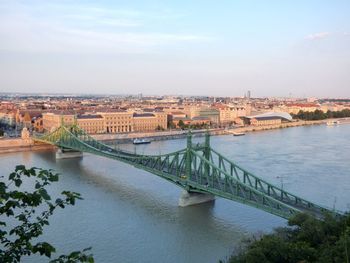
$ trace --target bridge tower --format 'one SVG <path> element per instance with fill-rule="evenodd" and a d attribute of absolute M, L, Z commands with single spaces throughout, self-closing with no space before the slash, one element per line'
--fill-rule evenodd
<path fill-rule="evenodd" d="M 79 158 L 83 157 L 83 152 L 63 147 L 59 147 L 56 152 L 55 157 L 56 155 L 56 159 L 62 159 L 75 158 Z M 61 117 L 61 126 L 65 125 L 64 124 L 64 119 L 62 115 Z M 76 114 L 74 117 L 74 125 L 78 125 L 77 124 Z"/>
<path fill-rule="evenodd" d="M 179 206 L 184 207 L 212 201 L 215 200 L 215 196 L 211 194 L 205 194 L 193 191 L 188 187 L 187 189 L 182 191 L 179 200 Z M 185 175 L 187 179 L 191 178 L 192 170 L 192 134 L 190 130 L 187 136 L 186 163 L 185 167 L 186 173 Z M 204 156 L 208 161 L 210 157 L 210 135 L 208 130 L 205 135 L 204 152 Z M 209 165 L 205 165 L 205 173 L 209 174 Z"/>

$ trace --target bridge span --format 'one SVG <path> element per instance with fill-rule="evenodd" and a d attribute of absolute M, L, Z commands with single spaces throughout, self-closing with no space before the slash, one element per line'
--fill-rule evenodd
<path fill-rule="evenodd" d="M 128 151 L 116 149 L 96 140 L 75 124 L 68 126 L 62 125 L 51 133 L 32 138 L 36 141 L 52 144 L 60 148 L 58 155 L 81 156 L 85 152 L 105 157 L 123 162 L 156 175 L 186 190 L 180 197 L 179 205 L 184 206 L 212 200 L 215 196 L 224 198 L 257 208 L 286 219 L 300 212 L 305 212 L 320 218 L 326 212 L 337 213 L 329 209 L 304 199 L 272 184 L 254 175 L 211 148 L 209 134 L 206 134 L 204 143 L 198 144 L 192 144 L 192 136 L 190 132 L 187 137 L 187 148 L 167 154 L 155 155 L 148 155 L 133 153 Z"/>

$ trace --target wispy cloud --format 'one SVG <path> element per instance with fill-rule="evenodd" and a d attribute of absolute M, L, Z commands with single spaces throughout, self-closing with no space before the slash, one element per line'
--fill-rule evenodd
<path fill-rule="evenodd" d="M 316 33 L 310 34 L 309 35 L 305 37 L 305 39 L 313 41 L 314 40 L 318 40 L 326 38 L 330 36 L 332 34 L 329 32 L 320 32 Z"/>
<path fill-rule="evenodd" d="M 121 10 L 87 6 L 78 6 L 74 7 L 59 4 L 42 6 L 35 6 L 21 4 L 0 6 L 0 50 L 30 52 L 66 52 L 70 53 L 74 52 L 113 53 L 142 53 L 154 50 L 153 47 L 157 48 L 192 42 L 209 41 L 208 37 L 190 33 L 179 33 L 168 30 L 164 32 L 152 32 L 144 26 L 148 23 L 145 13 L 135 10 L 131 10 L 121 9 Z"/>
<path fill-rule="evenodd" d="M 117 27 L 138 27 L 143 25 L 144 24 L 140 20 L 123 18 L 107 17 L 99 16 L 95 15 L 79 14 L 72 14 L 68 15 L 63 16 L 68 19 L 72 22 L 81 24 L 100 25 L 110 26 Z"/>

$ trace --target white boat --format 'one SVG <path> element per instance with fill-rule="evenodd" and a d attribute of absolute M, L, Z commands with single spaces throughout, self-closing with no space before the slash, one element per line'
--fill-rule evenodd
<path fill-rule="evenodd" d="M 242 136 L 246 134 L 242 132 L 233 132 L 233 136 Z"/>
<path fill-rule="evenodd" d="M 141 139 L 137 138 L 133 140 L 133 144 L 147 144 L 151 143 L 151 140 L 147 139 Z"/>
<path fill-rule="evenodd" d="M 340 124 L 340 121 L 338 120 L 331 120 L 333 121 L 328 121 L 327 124 L 327 126 L 332 126 Z"/>

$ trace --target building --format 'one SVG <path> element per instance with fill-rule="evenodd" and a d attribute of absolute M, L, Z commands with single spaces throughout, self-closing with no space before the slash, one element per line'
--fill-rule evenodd
<path fill-rule="evenodd" d="M 275 125 L 281 124 L 283 122 L 288 122 L 292 121 L 292 118 L 290 114 L 283 112 L 270 112 L 266 113 L 253 116 L 243 117 L 240 119 L 244 118 L 243 123 L 246 124 L 254 126 L 258 126 Z"/>
<path fill-rule="evenodd" d="M 51 131 L 59 127 L 62 122 L 67 125 L 72 125 L 76 120 L 77 125 L 90 134 L 101 133 L 123 133 L 137 131 L 154 131 L 158 129 L 167 129 L 167 113 L 159 111 L 150 112 L 134 113 L 130 111 L 120 110 L 109 110 L 101 112 L 85 114 L 76 115 L 70 112 L 57 112 L 43 113 L 42 122 L 42 130 L 47 131 Z M 40 126 L 40 123 L 36 124 Z"/>
<path fill-rule="evenodd" d="M 15 111 L 11 110 L 4 110 L 0 112 L 0 122 L 5 125 L 12 127 L 15 127 L 16 123 L 16 115 Z"/>
<path fill-rule="evenodd" d="M 29 129 L 30 131 L 33 127 L 34 121 L 36 118 L 42 117 L 42 113 L 43 113 L 41 109 L 33 108 L 35 109 L 19 109 L 17 110 L 15 118 L 16 118 L 16 123 L 17 127 L 25 127 Z"/>
<path fill-rule="evenodd" d="M 42 114 L 43 122 L 43 127 L 44 131 L 52 131 L 60 126 L 62 122 L 67 125 L 72 125 L 74 122 L 75 118 L 75 114 L 71 112 L 50 112 L 48 113 L 44 113 Z"/>
<path fill-rule="evenodd" d="M 210 123 L 210 119 L 206 117 L 203 117 L 199 116 L 197 117 L 193 117 L 191 123 L 193 125 L 209 125 Z"/>
<path fill-rule="evenodd" d="M 308 112 L 313 112 L 318 109 L 320 109 L 320 105 L 313 103 L 293 103 L 291 104 L 287 104 L 280 107 L 276 108 L 277 110 L 281 110 L 288 113 L 293 114 L 298 114 L 300 110 L 301 111 Z"/>
<path fill-rule="evenodd" d="M 179 124 L 181 122 L 185 125 L 189 125 L 193 122 L 192 121 L 190 118 L 184 117 L 175 117 L 177 118 L 173 118 L 172 121 L 175 126 L 176 127 L 177 127 L 181 128 Z"/>
<path fill-rule="evenodd" d="M 104 132 L 109 133 L 117 133 L 130 132 L 134 131 L 133 114 L 134 113 L 126 111 L 120 110 L 113 110 L 115 111 L 98 112 L 97 114 L 102 116 L 102 117 L 104 121 Z"/>
<path fill-rule="evenodd" d="M 277 116 L 272 116 L 270 117 L 258 117 L 250 118 L 250 125 L 255 126 L 259 126 L 274 125 L 281 124 L 282 122 L 281 118 Z"/>
<path fill-rule="evenodd" d="M 171 112 L 167 115 L 170 116 L 169 120 L 171 120 L 173 118 L 186 118 L 186 114 L 183 112 L 178 111 L 174 112 Z"/>
<path fill-rule="evenodd" d="M 104 133 L 106 132 L 104 122 L 104 117 L 103 119 L 102 115 L 95 115 L 89 114 L 87 115 L 81 115 L 77 116 L 77 125 L 85 131 L 90 134 Z"/>
<path fill-rule="evenodd" d="M 247 116 L 251 114 L 251 110 L 250 104 L 240 105 L 230 105 L 220 104 L 216 104 L 212 106 L 219 111 L 219 115 L 220 115 L 219 119 L 221 125 L 229 125 L 233 123 L 237 117 L 242 117 Z"/>
<path fill-rule="evenodd" d="M 201 117 L 205 117 L 209 119 L 212 124 L 219 124 L 220 120 L 220 114 L 219 110 L 211 108 L 207 108 L 205 109 L 201 109 L 199 112 L 199 116 Z"/>
<path fill-rule="evenodd" d="M 193 119 L 191 118 L 196 117 L 200 115 L 201 107 L 202 106 L 191 105 L 189 106 L 185 106 L 183 110 L 183 111 L 186 115 L 188 118 Z"/>
<path fill-rule="evenodd" d="M 134 131 L 142 132 L 143 131 L 154 131 L 160 129 L 167 129 L 167 114 L 164 112 L 144 112 L 142 113 L 134 113 L 133 116 Z"/>
<path fill-rule="evenodd" d="M 41 117 L 34 117 L 32 123 L 34 131 L 42 133 L 43 131 L 44 133 L 43 122 L 43 118 Z"/>

